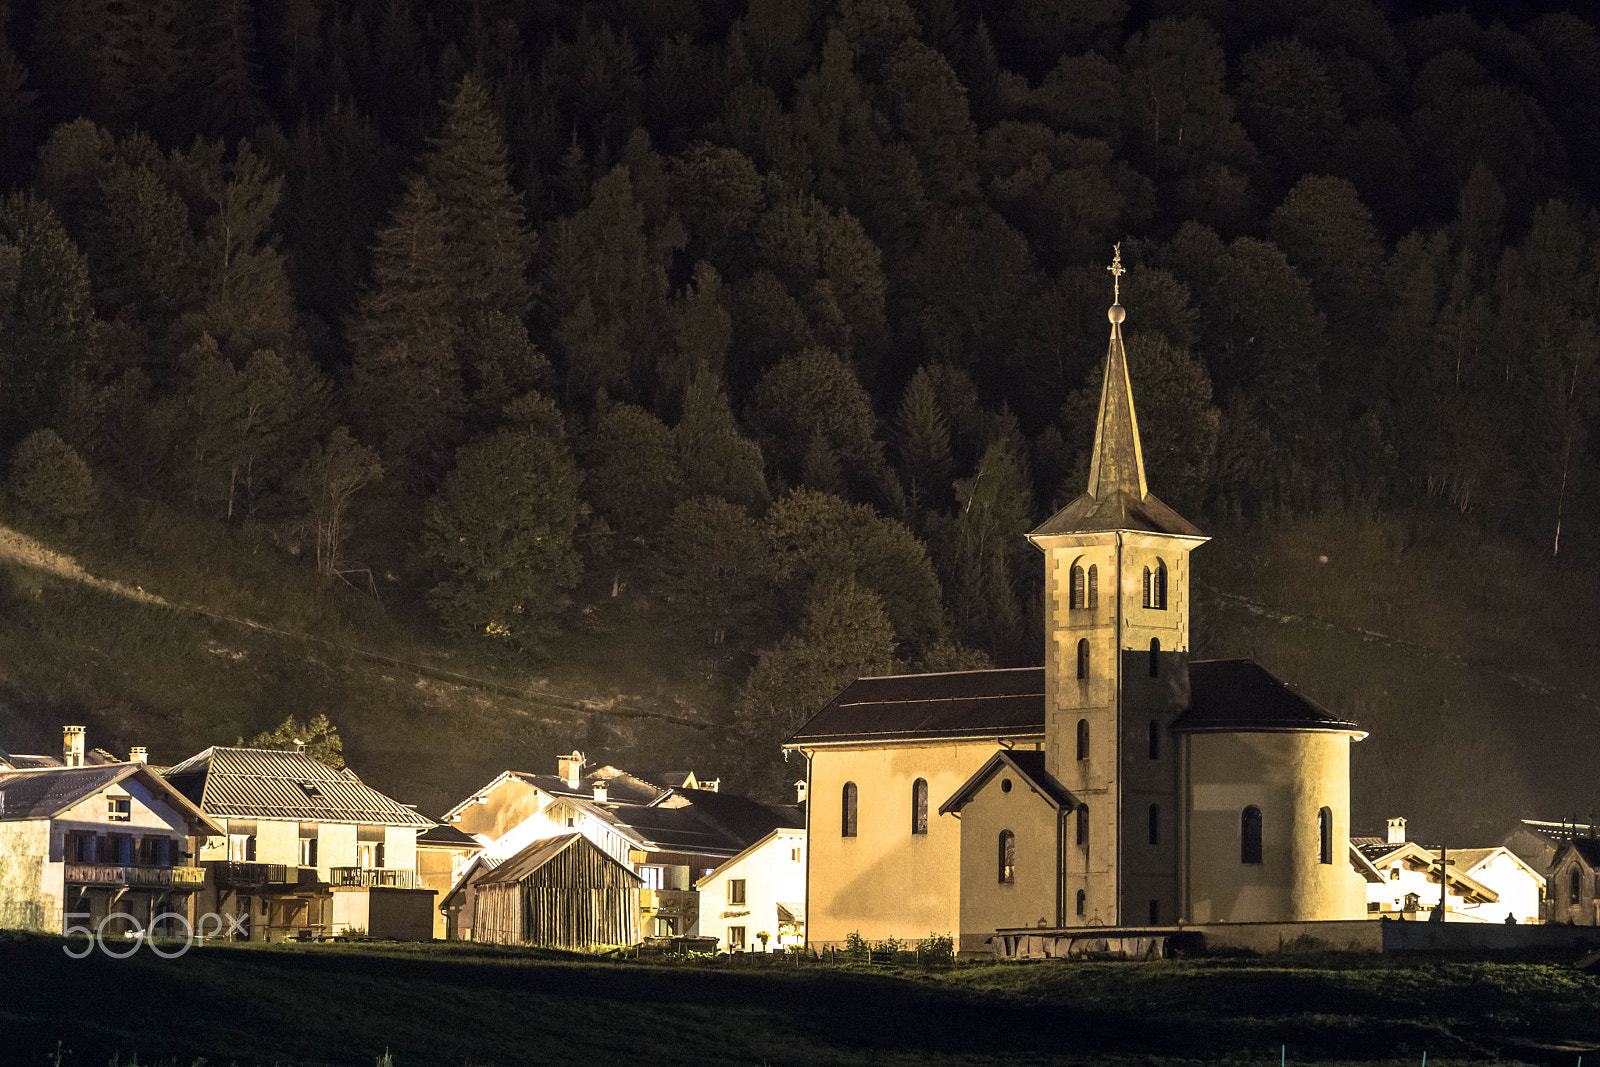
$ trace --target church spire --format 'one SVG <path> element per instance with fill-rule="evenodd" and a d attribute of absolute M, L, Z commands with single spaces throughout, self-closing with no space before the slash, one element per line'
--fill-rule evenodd
<path fill-rule="evenodd" d="M 1108 269 L 1114 277 L 1114 302 L 1108 311 L 1111 330 L 1087 491 L 1095 500 L 1104 500 L 1118 491 L 1126 493 L 1135 501 L 1142 501 L 1148 493 L 1138 429 L 1120 326 L 1126 313 L 1120 303 L 1120 277 L 1126 270 L 1120 263 L 1120 243 L 1115 246 L 1113 263 Z"/>

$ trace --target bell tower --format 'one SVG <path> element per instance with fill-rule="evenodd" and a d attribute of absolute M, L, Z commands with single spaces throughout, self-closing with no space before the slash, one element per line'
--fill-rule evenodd
<path fill-rule="evenodd" d="M 1189 552 L 1208 538 L 1148 490 L 1121 328 L 1126 313 L 1119 301 L 1120 245 L 1113 263 L 1114 301 L 1108 312 L 1111 331 L 1087 490 L 1027 536 L 1045 556 L 1046 769 L 1080 801 L 1062 838 L 1066 924 L 1167 925 L 1178 919 L 1178 758 L 1170 724 L 1189 705 Z"/>

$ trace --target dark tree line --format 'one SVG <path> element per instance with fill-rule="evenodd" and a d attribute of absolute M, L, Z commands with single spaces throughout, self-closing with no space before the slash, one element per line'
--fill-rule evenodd
<path fill-rule="evenodd" d="M 1132 15 L 1125 0 L 685 0 L 575 4 L 401 0 L 13 0 L 0 24 L 0 431 L 16 499 L 39 514 L 75 522 L 99 494 L 154 496 L 229 523 L 272 523 L 331 576 L 368 563 L 399 573 L 447 628 L 519 647 L 560 624 L 567 595 L 585 573 L 637 575 L 711 642 L 766 648 L 743 698 L 751 720 L 776 731 L 836 677 L 905 662 L 931 668 L 1034 659 L 1033 566 L 1021 534 L 1082 485 L 1104 339 L 1109 245 L 1123 241 L 1130 352 L 1152 485 L 1188 515 L 1249 519 L 1334 505 L 1443 509 L 1551 552 L 1595 554 L 1600 226 L 1594 208 L 1600 149 L 1600 38 L 1590 22 L 1560 11 L 1509 25 L 1459 13 L 1404 19 L 1363 0 L 1162 0 Z"/>

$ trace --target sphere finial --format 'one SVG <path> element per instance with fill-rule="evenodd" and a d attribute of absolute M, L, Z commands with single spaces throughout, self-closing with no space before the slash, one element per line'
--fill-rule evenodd
<path fill-rule="evenodd" d="M 1108 310 L 1108 320 L 1114 325 L 1122 323 L 1125 317 L 1125 309 L 1119 304 L 1113 304 Z"/>

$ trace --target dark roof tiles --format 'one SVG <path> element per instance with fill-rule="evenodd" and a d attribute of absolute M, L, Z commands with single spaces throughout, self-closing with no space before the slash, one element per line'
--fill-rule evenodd
<path fill-rule="evenodd" d="M 48 819 L 132 773 L 137 765 L 115 764 L 74 768 L 61 767 L 0 771 L 0 793 L 4 794 L 3 808 L 0 812 L 0 821 Z"/>
<path fill-rule="evenodd" d="M 212 747 L 169 769 L 164 777 L 208 815 L 232 818 L 258 818 L 428 827 L 435 822 L 362 783 L 354 774 L 344 774 L 302 753 L 264 749 Z"/>

